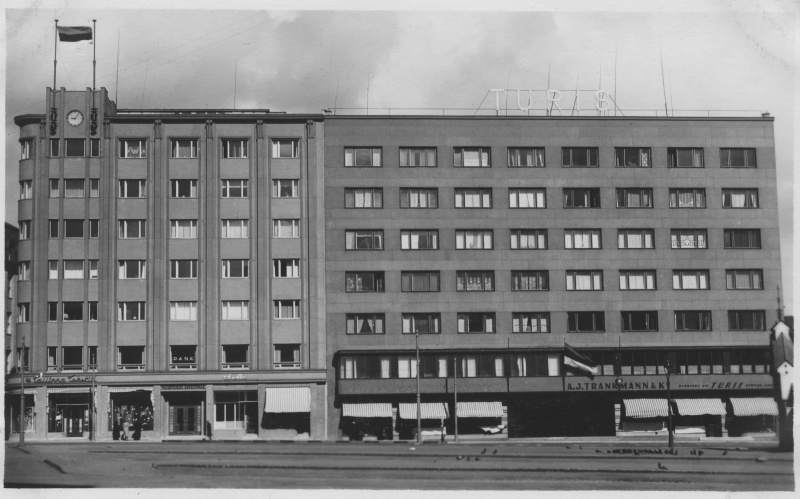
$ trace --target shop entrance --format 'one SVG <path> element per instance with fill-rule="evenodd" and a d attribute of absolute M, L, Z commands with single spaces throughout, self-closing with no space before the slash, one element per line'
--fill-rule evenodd
<path fill-rule="evenodd" d="M 71 437 L 82 437 L 85 426 L 88 426 L 88 405 L 66 405 L 68 406 L 57 405 L 56 409 L 57 413 L 60 412 L 63 416 L 66 436 Z"/>
<path fill-rule="evenodd" d="M 90 397 L 88 393 L 82 394 L 59 393 L 49 395 L 48 406 L 48 433 L 59 433 L 68 437 L 83 437 L 89 432 L 90 416 Z"/>
<path fill-rule="evenodd" d="M 169 431 L 169 435 L 200 435 L 204 434 L 204 415 L 203 406 L 205 402 L 205 393 L 197 393 L 195 394 L 165 395 L 165 399 L 169 405 L 169 420 L 168 425 Z"/>

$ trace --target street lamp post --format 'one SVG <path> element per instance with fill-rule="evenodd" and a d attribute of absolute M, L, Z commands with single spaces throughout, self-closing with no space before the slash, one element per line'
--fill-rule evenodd
<path fill-rule="evenodd" d="M 454 383 L 454 405 L 453 410 L 454 428 L 454 440 L 457 444 L 458 440 L 458 431 L 457 408 L 457 357 L 455 354 L 453 357 Z"/>
<path fill-rule="evenodd" d="M 21 392 L 20 406 L 19 431 L 19 443 L 20 445 L 24 444 L 25 424 L 25 413 L 26 409 L 25 404 L 25 340 L 23 336 L 21 341 L 22 347 L 20 355 Z"/>
<path fill-rule="evenodd" d="M 419 344 L 419 333 L 415 332 L 416 363 L 416 391 L 417 435 L 417 444 L 421 444 L 422 440 L 421 431 L 421 415 L 420 392 L 420 367 Z"/>
<path fill-rule="evenodd" d="M 672 449 L 674 445 L 674 438 L 672 420 L 672 413 L 670 399 L 671 401 L 670 380 L 670 366 L 669 357 L 667 357 L 665 368 L 666 374 L 667 399 L 668 419 L 668 444 L 670 449 Z"/>

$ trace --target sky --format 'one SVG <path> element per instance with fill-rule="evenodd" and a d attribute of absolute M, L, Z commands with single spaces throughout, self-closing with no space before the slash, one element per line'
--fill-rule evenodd
<path fill-rule="evenodd" d="M 608 1 L 536 2 L 534 7 L 512 0 L 479 3 L 411 0 L 399 11 L 394 2 L 304 2 L 300 11 L 294 3 L 244 0 L 225 2 L 226 10 L 211 10 L 221 2 L 141 0 L 135 10 L 127 9 L 132 2 L 7 0 L 5 14 L 5 219 L 16 226 L 18 187 L 16 168 L 19 158 L 18 129 L 13 122 L 14 115 L 45 113 L 45 89 L 53 84 L 54 18 L 63 26 L 97 23 L 96 42 L 63 43 L 58 46 L 57 86 L 73 90 L 92 86 L 92 49 L 96 49 L 98 87 L 106 87 L 120 108 L 255 108 L 294 113 L 318 113 L 327 108 L 370 108 L 375 114 L 403 108 L 461 109 L 465 113 L 494 110 L 495 99 L 488 89 L 546 89 L 603 88 L 610 92 L 623 112 L 654 115 L 666 105 L 678 115 L 681 110 L 726 111 L 726 115 L 756 116 L 765 111 L 774 116 L 785 313 L 793 313 L 794 198 L 795 128 L 797 91 L 798 3 L 793 1 L 769 0 L 756 3 L 715 0 L 659 2 Z M 588 109 L 593 102 L 583 94 L 581 107 Z M 517 107 L 515 92 L 508 99 L 509 108 Z M 573 97 L 564 93 L 565 107 L 570 108 Z"/>

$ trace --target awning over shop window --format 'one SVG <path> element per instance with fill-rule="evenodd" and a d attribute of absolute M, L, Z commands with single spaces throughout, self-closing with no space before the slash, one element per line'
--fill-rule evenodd
<path fill-rule="evenodd" d="M 342 411 L 343 411 L 342 415 L 345 417 L 373 417 L 392 418 L 392 407 L 390 403 L 361 403 L 359 404 L 343 404 Z"/>
<path fill-rule="evenodd" d="M 499 402 L 458 402 L 457 405 L 456 415 L 458 418 L 469 417 L 478 417 L 482 418 L 491 417 L 502 417 L 503 413 L 502 404 Z"/>
<path fill-rule="evenodd" d="M 771 398 L 762 397 L 760 398 L 732 398 L 730 399 L 735 416 L 756 416 L 761 415 L 778 416 L 778 409 L 776 401 Z"/>
<path fill-rule="evenodd" d="M 643 418 L 668 417 L 668 408 L 666 399 L 623 399 L 625 410 L 625 416 L 633 418 Z"/>
<path fill-rule="evenodd" d="M 266 387 L 266 399 L 264 412 L 269 413 L 291 413 L 310 412 L 310 387 Z"/>
<path fill-rule="evenodd" d="M 23 392 L 27 395 L 34 394 L 34 396 L 37 392 L 37 388 L 25 388 Z M 16 389 L 6 392 L 7 395 L 20 395 L 21 393 L 21 389 Z"/>
<path fill-rule="evenodd" d="M 438 402 L 440 403 L 421 403 L 420 406 L 421 419 L 447 419 L 449 416 L 448 406 L 444 403 Z M 399 416 L 403 419 L 417 419 L 417 403 L 399 403 Z"/>
<path fill-rule="evenodd" d="M 121 393 L 141 391 L 152 391 L 152 387 L 108 387 L 108 393 Z"/>
<path fill-rule="evenodd" d="M 678 414 L 682 416 L 713 415 L 726 415 L 726 408 L 724 403 L 719 399 L 675 399 Z"/>

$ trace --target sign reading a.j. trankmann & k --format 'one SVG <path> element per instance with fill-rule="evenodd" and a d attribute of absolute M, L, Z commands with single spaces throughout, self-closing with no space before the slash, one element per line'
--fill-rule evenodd
<path fill-rule="evenodd" d="M 670 384 L 672 390 L 737 390 L 770 389 L 774 386 L 769 378 L 756 380 L 752 379 L 737 381 L 703 379 L 699 380 L 688 379 L 682 380 L 673 377 Z M 657 391 L 666 390 L 666 380 L 660 381 L 628 381 L 623 378 L 621 383 L 615 383 L 613 379 L 608 381 L 567 381 L 564 387 L 566 391 Z"/>

